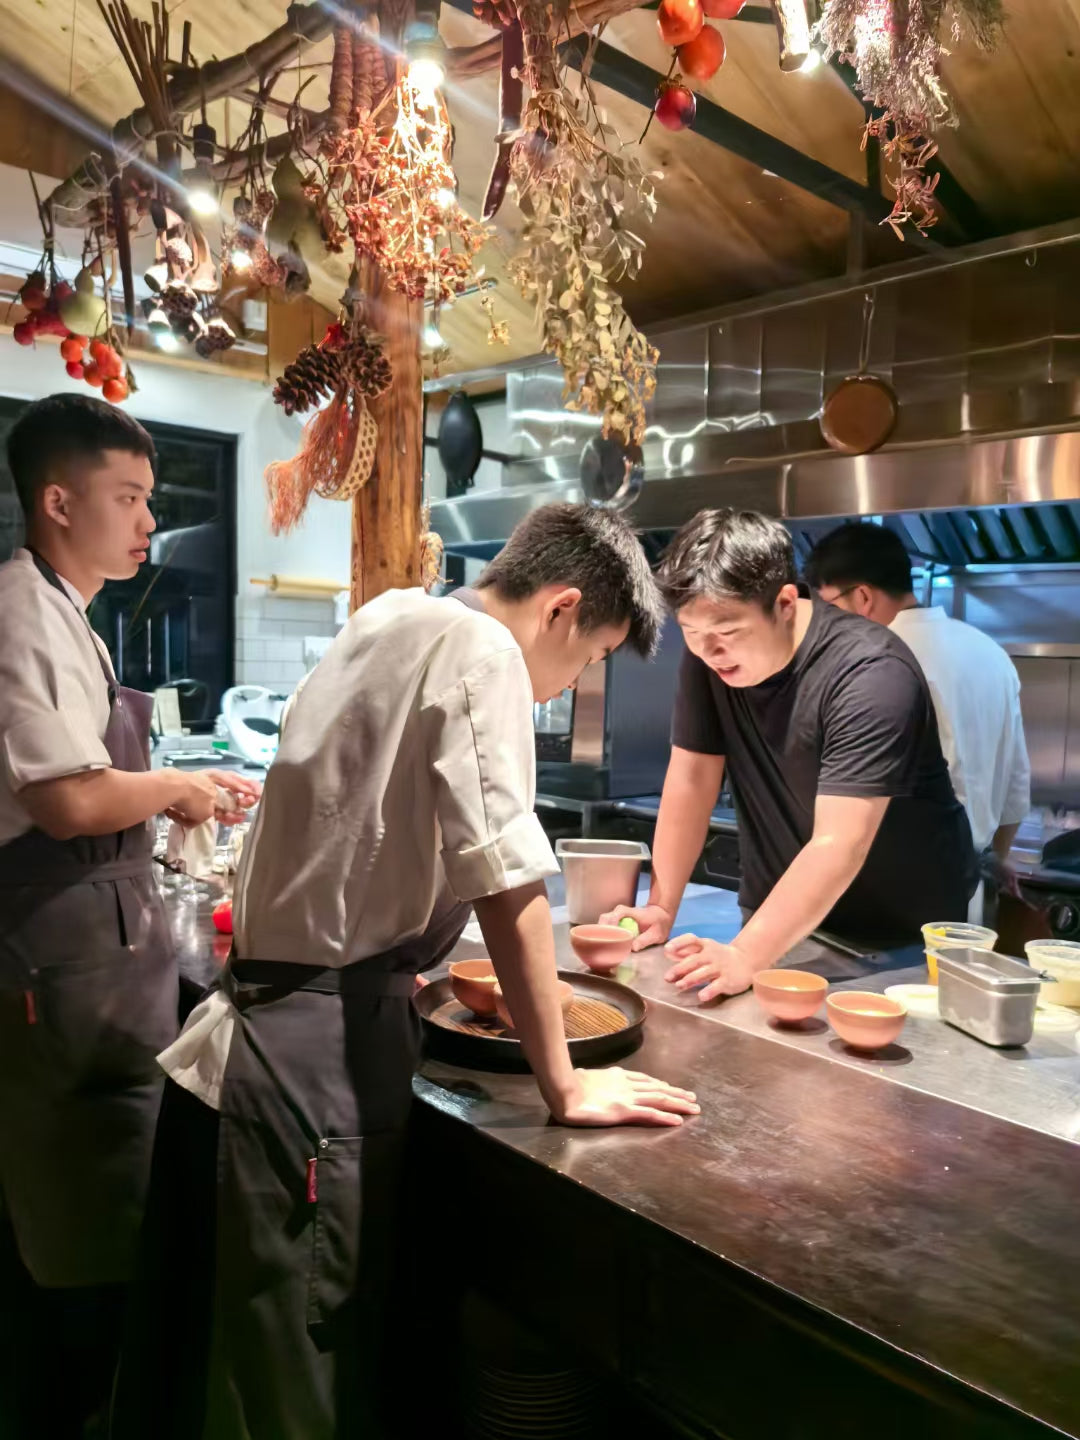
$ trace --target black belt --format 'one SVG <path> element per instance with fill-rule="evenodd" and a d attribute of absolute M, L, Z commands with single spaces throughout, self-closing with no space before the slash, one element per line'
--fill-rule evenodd
<path fill-rule="evenodd" d="M 388 969 L 377 956 L 342 967 L 322 967 L 293 962 L 281 962 L 252 959 L 242 960 L 231 957 L 222 972 L 221 983 L 223 991 L 238 1008 L 246 1004 L 272 1001 L 294 991 L 311 991 L 319 993 L 384 997 L 409 997 L 415 989 L 415 973 Z"/>
<path fill-rule="evenodd" d="M 152 875 L 152 857 L 148 851 L 140 857 L 95 863 L 69 860 L 61 854 L 49 857 L 44 867 L 40 861 L 23 866 L 4 858 L 0 851 L 0 890 L 41 886 L 56 889 L 73 884 L 109 882 Z"/>

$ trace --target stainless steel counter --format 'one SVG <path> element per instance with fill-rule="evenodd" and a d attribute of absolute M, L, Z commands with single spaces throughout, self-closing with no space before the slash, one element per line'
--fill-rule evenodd
<path fill-rule="evenodd" d="M 1080 1054 L 1060 1041 L 1039 1038 L 1022 1052 L 997 1052 L 937 1021 L 910 1019 L 899 1044 L 873 1058 L 849 1052 L 821 1021 L 791 1032 L 772 1027 L 749 994 L 706 1008 L 664 983 L 661 952 L 638 955 L 626 979 L 651 1001 L 644 1045 L 628 1063 L 696 1089 L 704 1113 L 676 1132 L 569 1131 L 548 1125 L 531 1079 L 426 1063 L 416 1081 L 417 1095 L 463 1131 L 560 1176 L 685 1240 L 723 1266 L 734 1266 L 976 1391 L 1066 1434 L 1080 1437 L 1080 1291 L 1080 1230 L 1075 1219 L 1080 1183 Z M 691 927 L 721 939 L 739 926 L 732 896 L 690 896 L 713 923 Z M 925 973 L 902 968 L 842 982 L 848 988 L 875 988 Z M 564 923 L 556 928 L 560 966 L 575 969 Z M 800 957 L 821 966 L 821 948 L 812 946 Z"/>

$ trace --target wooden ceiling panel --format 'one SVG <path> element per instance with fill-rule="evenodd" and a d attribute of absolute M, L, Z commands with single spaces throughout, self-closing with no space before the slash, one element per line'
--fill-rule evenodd
<path fill-rule="evenodd" d="M 642 275 L 626 292 L 631 311 L 641 323 L 837 272 L 844 266 L 848 216 L 688 131 L 674 136 L 654 124 L 644 145 L 644 163 L 665 173 L 658 187 L 659 214 L 646 232 L 648 247 Z M 1009 18 L 1000 49 L 988 58 L 962 43 L 946 63 L 945 81 L 956 102 L 961 125 L 940 135 L 942 157 L 997 229 L 1016 229 L 1067 217 L 1080 207 L 1080 0 L 1006 0 Z M 780 74 L 773 27 L 747 22 L 722 22 L 729 58 L 702 93 L 736 115 L 856 181 L 865 183 L 861 107 L 833 72 L 823 67 L 810 73 Z M 106 130 L 139 103 L 134 87 L 91 0 L 0 0 L 0 51 L 76 103 Z M 461 370 L 535 352 L 538 338 L 532 316 L 505 273 L 521 225 L 517 210 L 507 201 L 483 260 L 498 283 L 495 306 L 512 327 L 509 349 L 487 345 L 487 322 L 476 297 L 465 297 L 442 315 L 439 327 L 455 352 L 448 367 Z M 238 52 L 283 23 L 286 0 L 174 0 L 170 7 L 177 55 L 184 20 L 191 21 L 194 55 L 204 61 Z M 492 161 L 498 77 L 492 72 L 448 87 L 462 204 L 478 214 Z M 604 33 L 605 42 L 661 72 L 669 62 L 650 12 L 633 11 L 610 23 Z M 287 102 L 300 76 L 308 79 L 303 102 L 313 110 L 325 107 L 330 40 L 307 48 L 293 73 L 281 76 L 277 94 Z M 624 139 L 635 141 L 647 117 L 644 109 L 600 87 L 599 98 Z M 448 45 L 468 45 L 490 37 L 489 29 L 445 5 L 440 24 Z M 334 256 L 314 274 L 314 297 L 332 309 L 346 281 L 347 264 Z M 208 115 L 222 139 L 235 139 L 247 120 L 242 104 L 214 102 Z M 150 16 L 150 0 L 134 0 L 135 13 Z"/>

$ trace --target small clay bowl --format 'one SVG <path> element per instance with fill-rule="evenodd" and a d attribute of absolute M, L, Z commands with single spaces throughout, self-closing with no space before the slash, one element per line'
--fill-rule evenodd
<path fill-rule="evenodd" d="M 496 985 L 494 991 L 494 997 L 495 1009 L 498 1017 L 507 1028 L 514 1029 L 513 1021 L 507 1006 L 501 987 Z M 568 982 L 560 980 L 557 983 L 559 1000 L 564 1016 L 574 1001 L 574 993 L 572 985 Z"/>
<path fill-rule="evenodd" d="M 769 1014 L 782 1023 L 794 1024 L 810 1018 L 820 1009 L 826 998 L 828 983 L 824 978 L 807 971 L 792 969 L 771 969 L 756 973 L 753 979 L 754 994 L 759 1003 Z"/>
<path fill-rule="evenodd" d="M 495 1000 L 495 990 L 497 979 L 490 959 L 473 959 L 453 963 L 448 967 L 452 991 L 458 1002 L 478 1016 L 489 1017 L 496 1013 Z"/>
<path fill-rule="evenodd" d="M 839 1037 L 851 1047 L 864 1050 L 880 1049 L 894 1042 L 903 1028 L 907 1014 L 907 1007 L 900 1001 L 883 995 L 870 992 L 842 992 L 827 996 L 826 1006 L 829 1022 Z"/>
<path fill-rule="evenodd" d="M 586 923 L 570 930 L 571 945 L 578 959 L 590 969 L 598 973 L 607 973 L 615 970 L 629 958 L 634 937 L 622 927 Z"/>

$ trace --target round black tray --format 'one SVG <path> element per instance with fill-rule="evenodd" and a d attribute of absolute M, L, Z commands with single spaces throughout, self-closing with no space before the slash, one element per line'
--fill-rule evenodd
<path fill-rule="evenodd" d="M 432 1058 L 469 1068 L 495 1070 L 528 1070 L 518 1040 L 507 1034 L 480 1035 L 456 1030 L 432 1021 L 432 1015 L 453 998 L 450 982 L 448 977 L 431 982 L 414 995 L 413 1003 L 423 1023 L 425 1053 Z M 568 1039 L 568 1047 L 574 1065 L 586 1065 L 612 1061 L 630 1053 L 640 1045 L 647 1008 L 645 1000 L 630 988 L 608 977 L 588 972 L 559 972 L 559 978 L 571 983 L 576 995 L 610 1004 L 625 1016 L 627 1023 L 623 1029 L 605 1035 Z"/>

